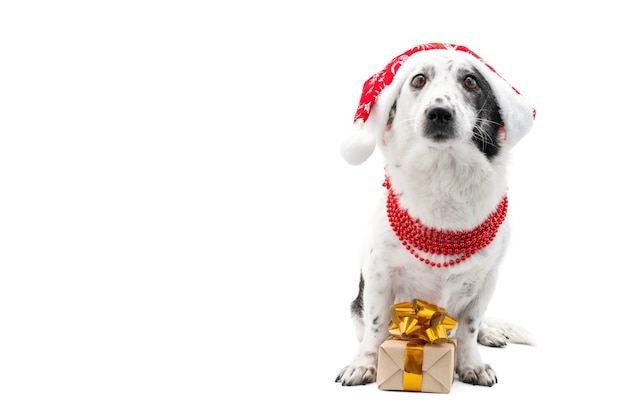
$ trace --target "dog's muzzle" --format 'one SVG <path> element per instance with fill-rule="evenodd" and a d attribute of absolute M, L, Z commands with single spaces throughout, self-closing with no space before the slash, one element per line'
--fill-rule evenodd
<path fill-rule="evenodd" d="M 445 106 L 437 106 L 429 108 L 426 112 L 425 127 L 425 135 L 437 141 L 442 141 L 453 137 L 455 132 L 455 116 L 454 111 L 452 108 Z"/>

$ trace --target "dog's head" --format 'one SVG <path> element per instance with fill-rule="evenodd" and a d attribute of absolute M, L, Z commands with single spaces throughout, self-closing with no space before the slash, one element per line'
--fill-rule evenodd
<path fill-rule="evenodd" d="M 490 84 L 473 63 L 463 56 L 451 55 L 447 53 L 432 53 L 420 58 L 402 85 L 389 111 L 382 146 L 386 152 L 391 145 L 393 150 L 405 155 L 416 146 L 435 148 L 466 147 L 477 147 L 489 160 L 497 155 L 501 145 L 507 137 L 498 101 Z"/>
<path fill-rule="evenodd" d="M 502 145 L 513 146 L 531 129 L 534 117 L 534 110 L 521 95 L 480 58 L 465 47 L 446 44 L 425 44 L 412 49 L 392 60 L 387 67 L 366 81 L 358 110 L 355 116 L 355 132 L 342 143 L 341 153 L 349 163 L 358 164 L 367 159 L 373 151 L 377 141 L 382 147 L 390 147 L 399 152 L 406 152 L 405 146 L 419 146 L 441 148 L 470 145 L 476 147 L 489 159 L 497 155 Z"/>

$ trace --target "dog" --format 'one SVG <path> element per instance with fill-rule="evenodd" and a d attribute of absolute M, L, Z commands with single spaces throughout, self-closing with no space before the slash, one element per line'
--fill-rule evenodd
<path fill-rule="evenodd" d="M 507 198 L 507 155 L 513 145 L 530 130 L 536 113 L 519 93 L 477 55 L 465 47 L 451 44 L 423 44 L 393 59 L 384 70 L 374 75 L 365 83 L 361 100 L 355 119 L 355 134 L 342 144 L 341 153 L 349 163 L 360 164 L 378 147 L 383 158 L 385 179 L 382 198 L 375 211 L 370 233 L 363 252 L 358 295 L 350 305 L 359 345 L 358 351 L 349 365 L 340 370 L 335 381 L 347 386 L 375 383 L 378 348 L 389 336 L 390 305 L 417 298 L 444 308 L 458 323 L 452 334 L 457 340 L 456 374 L 461 382 L 490 387 L 498 381 L 495 371 L 482 360 L 477 344 L 499 347 L 511 343 L 533 344 L 532 336 L 523 328 L 501 321 L 489 322 L 483 317 L 495 288 L 500 264 L 509 240 L 509 224 L 506 218 Z"/>

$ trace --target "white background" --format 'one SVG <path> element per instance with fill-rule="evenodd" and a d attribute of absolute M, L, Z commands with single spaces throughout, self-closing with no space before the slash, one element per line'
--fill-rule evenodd
<path fill-rule="evenodd" d="M 5 416 L 157 416 L 242 415 L 247 412 L 371 415 L 396 412 L 459 412 L 470 415 L 608 411 L 619 405 L 623 367 L 624 198 L 624 24 L 616 2 L 564 2 L 558 8 L 545 2 L 428 2 L 417 1 L 337 2 L 193 2 L 189 1 L 5 2 L 0 6 L 0 415 Z M 524 325 L 538 337 L 538 347 L 514 346 L 480 350 L 498 373 L 499 383 L 490 389 L 455 382 L 449 395 L 380 392 L 375 385 L 344 388 L 334 382 L 337 371 L 348 363 L 357 348 L 349 316 L 349 302 L 357 295 L 359 243 L 382 184 L 382 169 L 377 155 L 359 167 L 348 166 L 338 155 L 338 142 L 349 133 L 363 82 L 398 54 L 426 41 L 464 44 L 485 59 L 529 100 L 538 112 L 533 130 L 513 149 L 509 192 L 512 241 L 489 314 Z"/>

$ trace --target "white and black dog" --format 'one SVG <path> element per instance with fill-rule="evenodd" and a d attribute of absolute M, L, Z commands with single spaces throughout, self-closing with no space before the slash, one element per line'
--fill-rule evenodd
<path fill-rule="evenodd" d="M 375 381 L 379 345 L 389 336 L 390 305 L 417 298 L 442 307 L 459 323 L 454 334 L 458 344 L 456 372 L 462 382 L 492 387 L 497 380 L 494 370 L 481 359 L 477 343 L 492 346 L 504 346 L 507 342 L 532 344 L 532 340 L 524 330 L 501 322 L 489 326 L 483 317 L 495 288 L 499 265 L 507 245 L 509 227 L 505 218 L 507 205 L 507 151 L 531 129 L 535 111 L 519 93 L 477 55 L 463 46 L 433 43 L 418 46 L 397 57 L 365 83 L 361 100 L 355 119 L 355 133 L 342 143 L 341 153 L 349 163 L 358 164 L 368 158 L 377 143 L 385 165 L 385 185 L 383 198 L 376 211 L 369 240 L 364 249 L 358 295 L 351 305 L 352 315 L 360 345 L 353 361 L 339 372 L 336 381 L 344 385 L 361 385 Z"/>

